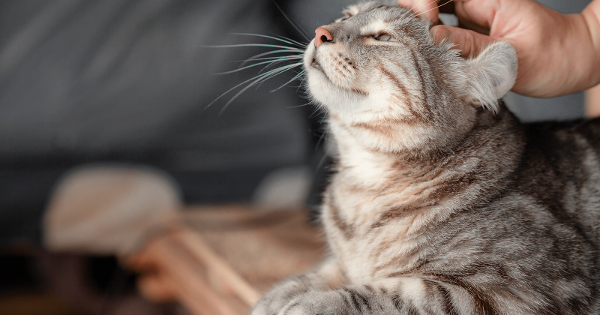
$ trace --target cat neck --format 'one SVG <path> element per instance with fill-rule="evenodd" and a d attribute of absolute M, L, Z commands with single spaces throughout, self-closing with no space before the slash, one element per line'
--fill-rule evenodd
<path fill-rule="evenodd" d="M 479 110 L 472 128 L 461 137 L 455 138 L 452 143 L 439 143 L 434 139 L 427 139 L 419 142 L 410 140 L 406 146 L 400 142 L 417 133 L 411 130 L 412 126 L 399 122 L 395 126 L 393 121 L 387 124 L 382 123 L 370 124 L 349 121 L 342 116 L 332 114 L 329 118 L 329 124 L 337 146 L 339 170 L 367 187 L 375 188 L 389 185 L 389 181 L 392 177 L 398 185 L 409 185 L 415 182 L 419 182 L 441 172 L 457 172 L 469 177 L 476 173 L 499 178 L 504 176 L 506 172 L 514 169 L 524 146 L 519 135 L 522 131 L 516 119 L 506 108 L 502 107 L 498 113 L 483 110 Z"/>

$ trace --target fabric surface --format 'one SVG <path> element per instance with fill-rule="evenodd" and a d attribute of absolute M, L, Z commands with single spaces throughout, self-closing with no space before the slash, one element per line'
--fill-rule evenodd
<path fill-rule="evenodd" d="M 278 93 L 268 93 L 269 89 L 248 90 L 219 116 L 227 97 L 205 110 L 208 104 L 227 89 L 248 78 L 249 72 L 242 75 L 214 75 L 219 72 L 235 69 L 237 62 L 253 55 L 250 49 L 210 48 L 205 46 L 262 40 L 235 36 L 231 33 L 248 32 L 262 34 L 271 33 L 273 28 L 267 8 L 268 1 L 250 1 L 118 0 L 89 1 L 71 0 L 57 1 L 34 0 L 30 1 L 3 1 L 0 6 L 0 157 L 11 159 L 35 156 L 96 156 L 156 152 L 188 169 L 216 169 L 272 163 L 298 163 L 304 158 L 305 136 L 297 131 L 303 128 L 302 116 L 287 108 L 302 102 L 295 99 L 294 89 L 283 89 Z"/>
<path fill-rule="evenodd" d="M 248 201 L 261 178 L 270 171 L 279 167 L 303 164 L 307 161 L 309 134 L 304 108 L 293 108 L 307 101 L 298 98 L 294 86 L 270 93 L 287 79 L 273 80 L 256 89 L 249 89 L 224 110 L 231 93 L 207 108 L 208 104 L 230 88 L 258 73 L 259 69 L 228 75 L 216 74 L 237 68 L 242 60 L 265 50 L 242 48 L 215 48 L 207 46 L 260 42 L 266 39 L 232 35 L 236 33 L 281 34 L 272 14 L 274 9 L 271 1 L 239 0 L 206 1 L 186 0 L 32 0 L 28 1 L 8 0 L 0 2 L 0 188 L 0 241 L 37 237 L 40 218 L 52 188 L 66 171 L 81 164 L 110 162 L 152 165 L 168 171 L 178 182 L 187 202 L 209 202 Z"/>

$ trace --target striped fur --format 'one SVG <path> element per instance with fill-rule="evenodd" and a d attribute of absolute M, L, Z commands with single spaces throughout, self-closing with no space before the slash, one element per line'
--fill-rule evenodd
<path fill-rule="evenodd" d="M 385 4 L 371 2 L 349 7 L 345 17 L 325 27 L 334 39 L 317 47 L 310 43 L 304 58 L 310 95 L 329 112 L 329 125 L 337 147 L 337 171 L 324 195 L 322 218 L 330 249 L 330 256 L 314 271 L 285 281 L 263 297 L 254 308 L 252 315 L 297 314 L 600 314 L 597 269 L 600 262 L 598 255 L 600 194 L 600 121 L 523 125 L 497 100 L 513 85 L 516 73 L 516 53 L 508 43 L 497 43 L 487 48 L 476 60 L 463 60 L 447 45 L 434 45 L 429 34 L 429 24 L 405 9 Z M 391 35 L 391 41 L 376 40 L 383 33 Z"/>

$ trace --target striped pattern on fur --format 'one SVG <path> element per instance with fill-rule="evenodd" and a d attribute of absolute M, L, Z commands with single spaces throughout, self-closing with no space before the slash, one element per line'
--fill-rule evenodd
<path fill-rule="evenodd" d="M 337 171 L 324 195 L 322 219 L 330 249 L 330 256 L 314 271 L 285 281 L 263 297 L 254 308 L 252 315 L 291 314 L 600 314 L 598 284 L 598 214 L 600 207 L 600 121 L 523 125 L 497 100 L 512 87 L 516 76 L 516 52 L 509 43 L 494 43 L 473 60 L 462 60 L 449 44 L 434 45 L 429 34 L 430 25 L 405 8 L 370 1 L 350 7 L 343 18 L 325 27 L 333 39 L 318 45 L 308 44 L 304 59 L 308 90 L 316 102 L 327 110 L 330 130 L 336 145 Z"/>

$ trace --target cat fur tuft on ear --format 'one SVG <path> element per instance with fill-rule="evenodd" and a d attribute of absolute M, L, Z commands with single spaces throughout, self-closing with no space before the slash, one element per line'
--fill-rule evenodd
<path fill-rule="evenodd" d="M 515 82 L 517 74 L 517 58 L 516 51 L 510 43 L 506 42 L 496 42 L 486 47 L 477 58 L 467 60 L 467 94 L 475 102 L 485 108 L 496 111 L 498 106 L 498 100 L 503 96 L 511 89 Z"/>

